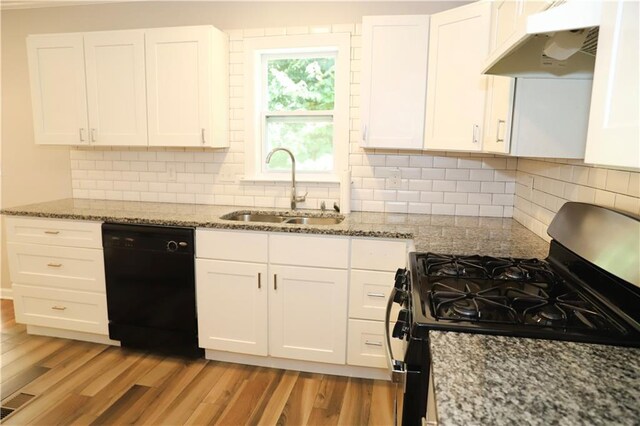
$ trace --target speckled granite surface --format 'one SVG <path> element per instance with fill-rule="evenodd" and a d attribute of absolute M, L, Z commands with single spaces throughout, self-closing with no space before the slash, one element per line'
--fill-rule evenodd
<path fill-rule="evenodd" d="M 464 425 L 640 425 L 640 349 L 567 342 L 448 332 L 430 331 L 430 340 L 438 421 L 444 426 Z"/>
<path fill-rule="evenodd" d="M 342 223 L 335 225 L 308 225 L 238 222 L 220 219 L 224 215 L 235 211 L 260 210 L 246 207 L 116 201 L 78 199 L 65 199 L 5 209 L 1 213 L 12 215 L 87 220 L 108 221 L 122 223 L 136 223 L 286 232 L 414 239 L 416 250 L 461 254 L 481 254 L 499 256 L 528 257 L 545 258 L 549 249 L 547 243 L 512 219 L 477 217 L 422 215 L 356 212 L 347 215 Z M 300 210 L 295 215 L 320 214 L 319 211 Z M 268 211 L 288 212 L 285 210 L 269 209 Z"/>

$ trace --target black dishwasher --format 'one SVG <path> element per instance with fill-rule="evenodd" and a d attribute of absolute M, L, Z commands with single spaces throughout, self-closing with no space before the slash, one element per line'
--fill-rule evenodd
<path fill-rule="evenodd" d="M 188 228 L 103 223 L 102 228 L 110 338 L 121 342 L 121 346 L 192 357 L 203 356 L 203 350 L 198 347 L 194 260 L 194 229 Z"/>

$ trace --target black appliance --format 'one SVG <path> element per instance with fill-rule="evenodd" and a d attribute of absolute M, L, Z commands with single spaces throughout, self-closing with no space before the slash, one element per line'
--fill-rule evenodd
<path fill-rule="evenodd" d="M 192 357 L 203 357 L 203 350 L 198 347 L 197 321 L 195 293 L 194 246 L 194 230 L 190 228 L 117 224 L 104 223 L 102 228 L 106 281 L 106 289 L 110 338 L 121 342 L 122 346 Z"/>
<path fill-rule="evenodd" d="M 501 335 L 640 347 L 640 218 L 594 205 L 569 202 L 562 207 L 549 227 L 548 233 L 552 238 L 548 257 L 544 260 L 484 256 L 480 255 L 464 256 L 430 253 L 410 253 L 408 270 L 400 268 L 396 274 L 395 285 L 387 305 L 387 329 L 385 343 L 392 380 L 399 384 L 397 392 L 403 391 L 402 425 L 419 425 L 426 414 L 430 369 L 429 330 L 437 330 Z M 399 359 L 394 359 L 390 346 L 390 337 L 404 339 L 405 354 Z M 393 302 L 403 305 L 398 318 L 390 334 L 389 317 Z"/>

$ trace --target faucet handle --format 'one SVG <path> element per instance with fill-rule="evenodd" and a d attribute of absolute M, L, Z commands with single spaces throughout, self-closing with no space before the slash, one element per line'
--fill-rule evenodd
<path fill-rule="evenodd" d="M 304 202 L 306 199 L 307 194 L 308 196 L 308 191 L 306 191 L 304 195 L 300 196 L 297 196 L 297 195 L 294 197 L 296 202 Z"/>

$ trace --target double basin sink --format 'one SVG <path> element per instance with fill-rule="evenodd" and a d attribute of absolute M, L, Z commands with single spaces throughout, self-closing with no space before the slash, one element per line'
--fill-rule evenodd
<path fill-rule="evenodd" d="M 333 225 L 341 223 L 344 219 L 344 216 L 311 216 L 305 215 L 293 216 L 276 213 L 252 212 L 234 212 L 220 217 L 221 219 L 242 222 L 251 222 L 274 223 L 293 224 L 316 225 Z"/>

